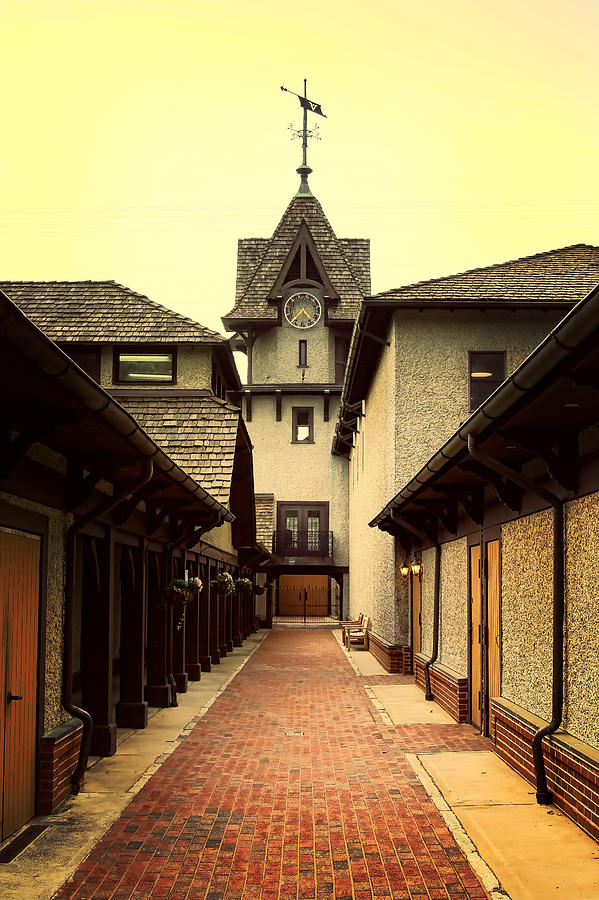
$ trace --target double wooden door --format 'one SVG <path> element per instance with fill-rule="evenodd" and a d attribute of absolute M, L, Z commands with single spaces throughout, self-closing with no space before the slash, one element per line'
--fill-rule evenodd
<path fill-rule="evenodd" d="M 323 617 L 329 615 L 329 579 L 327 575 L 319 574 L 301 574 L 299 575 L 281 575 L 279 578 L 278 615 L 282 616 L 303 617 Z"/>
<path fill-rule="evenodd" d="M 36 536 L 8 530 L 0 529 L 0 810 L 1 820 L 0 836 L 3 840 L 35 815 L 35 790 L 39 593 L 39 581 L 41 542 Z"/>
<path fill-rule="evenodd" d="M 480 728 L 483 734 L 488 734 L 489 716 L 489 699 L 500 695 L 501 687 L 501 634 L 500 611 L 500 551 L 499 539 L 484 543 L 484 556 L 481 560 L 481 545 L 470 546 L 470 619 L 471 623 L 470 654 L 470 706 L 472 723 Z"/>

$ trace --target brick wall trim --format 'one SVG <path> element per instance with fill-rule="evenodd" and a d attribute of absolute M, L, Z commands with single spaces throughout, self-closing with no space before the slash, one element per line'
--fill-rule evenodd
<path fill-rule="evenodd" d="M 38 768 L 37 812 L 40 815 L 53 813 L 60 808 L 72 793 L 70 777 L 76 767 L 82 732 L 82 722 L 78 719 L 72 718 L 53 729 L 41 737 L 39 745 Z"/>

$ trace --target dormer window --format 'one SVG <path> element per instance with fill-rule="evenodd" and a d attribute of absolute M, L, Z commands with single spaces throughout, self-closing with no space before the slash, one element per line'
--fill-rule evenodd
<path fill-rule="evenodd" d="M 175 356 L 174 348 L 142 349 L 138 345 L 128 348 L 120 348 L 115 351 L 115 383 L 165 384 L 173 384 L 176 379 Z"/>

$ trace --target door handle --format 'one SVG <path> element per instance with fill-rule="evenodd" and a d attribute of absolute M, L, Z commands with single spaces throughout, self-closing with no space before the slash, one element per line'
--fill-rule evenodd
<path fill-rule="evenodd" d="M 9 691 L 7 695 L 7 704 L 9 704 L 13 701 L 18 700 L 20 701 L 23 700 L 23 697 L 19 695 L 14 695 Z"/>

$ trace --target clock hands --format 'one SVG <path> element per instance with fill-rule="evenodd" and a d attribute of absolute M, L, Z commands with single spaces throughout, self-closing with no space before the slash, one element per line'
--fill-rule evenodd
<path fill-rule="evenodd" d="M 304 307 L 301 307 L 299 311 L 296 314 L 291 320 L 291 323 L 295 322 L 296 319 L 303 313 L 309 321 L 312 321 L 312 316 L 306 311 Z"/>

